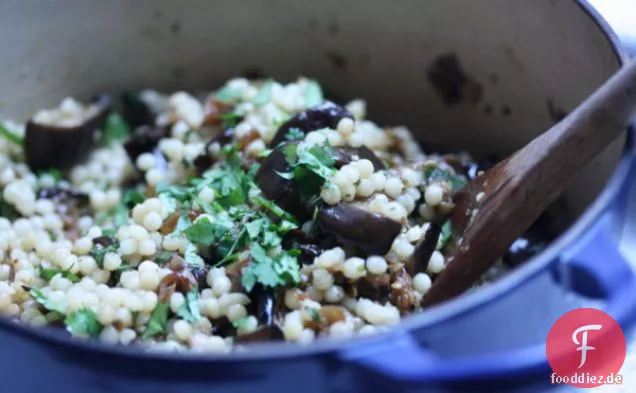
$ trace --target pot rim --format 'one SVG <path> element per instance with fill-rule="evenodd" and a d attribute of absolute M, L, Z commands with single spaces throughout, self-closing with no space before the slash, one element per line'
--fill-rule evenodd
<path fill-rule="evenodd" d="M 432 325 L 472 311 L 493 301 L 522 284 L 529 279 L 539 274 L 592 225 L 609 206 L 627 179 L 632 157 L 636 153 L 635 138 L 636 130 L 628 128 L 626 141 L 620 160 L 602 192 L 580 217 L 561 235 L 542 252 L 511 272 L 505 277 L 480 290 L 463 295 L 458 299 L 434 306 L 425 312 L 409 316 L 388 331 L 346 342 L 335 339 L 322 339 L 308 347 L 293 343 L 265 343 L 252 345 L 249 351 L 225 354 L 204 354 L 172 352 L 168 353 L 147 351 L 137 346 L 117 346 L 79 340 L 71 337 L 64 331 L 42 327 L 33 327 L 12 321 L 0 316 L 0 330 L 8 330 L 24 338 L 39 341 L 43 344 L 56 344 L 70 351 L 88 351 L 105 356 L 126 357 L 131 360 L 158 361 L 165 363 L 186 363 L 190 365 L 223 362 L 232 363 L 304 357 L 342 351 L 400 337 L 415 329 Z M 621 66 L 628 60 L 629 56 L 614 31 L 596 9 L 586 0 L 576 0 L 576 4 L 590 17 L 608 41 Z"/>

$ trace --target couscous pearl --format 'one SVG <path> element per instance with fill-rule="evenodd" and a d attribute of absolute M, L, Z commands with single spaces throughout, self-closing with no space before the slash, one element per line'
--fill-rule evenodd
<path fill-rule="evenodd" d="M 340 264 L 344 263 L 345 255 L 344 251 L 341 247 L 338 247 L 322 252 L 314 261 L 315 266 L 321 268 L 326 269 L 330 269 Z"/>
<path fill-rule="evenodd" d="M 155 231 L 159 229 L 161 227 L 162 223 L 162 219 L 159 213 L 153 211 L 147 214 L 146 215 L 143 220 L 143 226 L 146 230 L 151 231 Z"/>
<path fill-rule="evenodd" d="M 237 333 L 238 335 L 242 335 L 250 333 L 254 331 L 258 328 L 258 322 L 255 316 L 248 316 L 241 324 L 237 329 Z"/>
<path fill-rule="evenodd" d="M 239 304 L 234 304 L 228 307 L 226 315 L 228 319 L 231 322 L 237 321 L 247 316 L 247 311 L 245 307 L 243 305 Z"/>
<path fill-rule="evenodd" d="M 444 194 L 444 190 L 440 185 L 436 184 L 432 184 L 425 189 L 424 196 L 427 205 L 432 206 L 437 206 L 442 202 Z"/>
<path fill-rule="evenodd" d="M 176 292 L 174 293 L 173 293 L 170 299 L 170 306 L 171 310 L 175 313 L 179 312 L 178 311 L 185 302 L 185 297 L 180 292 Z"/>
<path fill-rule="evenodd" d="M 409 258 L 413 253 L 415 249 L 415 246 L 409 242 L 406 238 L 402 237 L 398 237 L 394 242 L 392 246 L 392 250 L 402 259 L 405 260 Z"/>
<path fill-rule="evenodd" d="M 227 276 L 219 276 L 214 278 L 211 287 L 214 295 L 218 297 L 229 292 L 232 284 L 230 280 Z"/>
<path fill-rule="evenodd" d="M 332 179 L 332 183 L 336 185 L 341 189 L 346 186 L 350 185 L 350 182 L 346 174 L 342 171 L 337 171 L 339 172 L 336 172 Z"/>
<path fill-rule="evenodd" d="M 386 272 L 388 265 L 384 257 L 378 256 L 369 256 L 366 261 L 366 268 L 370 274 L 382 274 Z"/>
<path fill-rule="evenodd" d="M 306 293 L 309 297 L 311 299 L 318 302 L 322 301 L 324 298 L 324 293 L 316 288 L 312 285 L 311 285 L 306 288 Z"/>
<path fill-rule="evenodd" d="M 361 159 L 357 161 L 356 160 L 355 164 L 357 167 L 361 179 L 369 178 L 372 175 L 374 171 L 374 167 L 372 162 L 370 160 L 366 159 Z"/>
<path fill-rule="evenodd" d="M 119 332 L 112 326 L 106 326 L 101 332 L 99 337 L 100 341 L 104 343 L 113 345 L 119 342 Z"/>
<path fill-rule="evenodd" d="M 214 191 L 210 188 L 209 187 L 205 187 L 198 193 L 198 197 L 204 202 L 209 203 L 213 202 L 215 197 Z"/>
<path fill-rule="evenodd" d="M 183 320 L 178 320 L 173 324 L 173 329 L 176 336 L 182 341 L 189 341 L 192 335 L 193 331 L 192 326 L 187 321 Z"/>
<path fill-rule="evenodd" d="M 283 333 L 286 339 L 292 341 L 297 341 L 300 337 L 303 331 L 303 325 L 298 311 L 292 311 L 285 316 L 283 327 Z"/>
<path fill-rule="evenodd" d="M 154 241 L 153 240 L 148 238 L 142 241 L 138 244 L 138 253 L 145 256 L 149 256 L 155 254 L 156 250 L 156 246 Z"/>
<path fill-rule="evenodd" d="M 141 153 L 143 154 L 139 155 L 136 161 L 136 164 L 139 169 L 143 171 L 147 171 L 151 169 L 155 166 L 156 162 L 154 155 L 151 153 Z"/>
<path fill-rule="evenodd" d="M 137 243 L 134 239 L 130 238 L 122 240 L 119 247 L 119 252 L 122 256 L 126 256 L 134 254 L 137 250 Z"/>
<path fill-rule="evenodd" d="M 291 288 L 286 290 L 285 295 L 285 306 L 290 309 L 295 310 L 299 309 L 300 307 L 299 297 L 302 293 L 299 289 L 295 288 Z"/>
<path fill-rule="evenodd" d="M 352 184 L 347 184 L 346 186 L 342 187 L 341 188 L 341 196 L 343 200 L 347 201 L 351 201 L 355 198 L 356 192 L 356 187 Z"/>
<path fill-rule="evenodd" d="M 155 186 L 159 183 L 164 179 L 164 175 L 162 171 L 156 168 L 153 168 L 146 172 L 145 177 L 146 182 L 151 186 Z"/>
<path fill-rule="evenodd" d="M 324 294 L 324 298 L 327 302 L 332 303 L 338 303 L 343 300 L 345 294 L 344 290 L 341 286 L 335 285 L 327 289 Z"/>
<path fill-rule="evenodd" d="M 371 195 L 375 192 L 375 187 L 373 183 L 374 182 L 369 179 L 361 179 L 356 189 L 356 194 L 361 197 L 365 198 L 370 196 Z"/>
<path fill-rule="evenodd" d="M 386 182 L 385 187 L 385 191 L 387 195 L 393 198 L 395 198 L 401 194 L 403 189 L 403 185 L 400 179 L 396 177 L 390 177 Z"/>
<path fill-rule="evenodd" d="M 83 275 L 89 275 L 95 270 L 98 268 L 97 264 L 95 260 L 95 259 L 89 256 L 83 256 L 78 258 L 79 265 L 80 271 Z"/>
<path fill-rule="evenodd" d="M 353 164 L 349 164 L 344 166 L 339 170 L 344 173 L 350 183 L 357 183 L 360 178 L 360 174 L 358 168 L 352 165 Z"/>
<path fill-rule="evenodd" d="M 386 185 L 386 177 L 384 173 L 382 172 L 374 172 L 369 178 L 370 182 L 371 180 L 374 186 L 376 192 L 377 191 L 383 191 Z"/>
<path fill-rule="evenodd" d="M 429 221 L 433 219 L 435 215 L 435 210 L 433 207 L 426 204 L 421 204 L 418 209 L 418 211 L 420 215 L 424 220 Z"/>
<path fill-rule="evenodd" d="M 406 236 L 407 240 L 412 243 L 416 242 L 420 239 L 424 232 L 420 226 L 413 226 L 407 231 Z"/>
<path fill-rule="evenodd" d="M 367 336 L 375 333 L 376 332 L 376 328 L 372 325 L 364 325 L 358 332 L 359 335 L 363 336 Z"/>
<path fill-rule="evenodd" d="M 305 328 L 303 330 L 298 338 L 297 343 L 302 344 L 308 344 L 312 343 L 315 339 L 315 333 L 312 329 Z"/>
<path fill-rule="evenodd" d="M 425 273 L 419 273 L 414 276 L 412 281 L 413 285 L 413 288 L 417 291 L 423 294 L 425 294 L 430 288 L 432 284 L 431 278 Z"/>
<path fill-rule="evenodd" d="M 119 342 L 124 345 L 127 345 L 134 341 L 136 337 L 136 333 L 134 330 L 130 329 L 125 329 L 120 332 L 119 337 Z"/>
<path fill-rule="evenodd" d="M 115 320 L 120 322 L 123 326 L 131 326 L 132 324 L 132 316 L 131 312 L 127 309 L 123 307 L 119 307 L 115 312 Z"/>
<path fill-rule="evenodd" d="M 431 273 L 436 274 L 440 273 L 444 268 L 445 267 L 445 263 L 443 254 L 439 251 L 435 250 L 432 254 L 428 264 L 427 271 Z"/>
<path fill-rule="evenodd" d="M 121 266 L 122 262 L 121 258 L 117 253 L 109 252 L 105 254 L 103 261 L 103 265 L 104 269 L 111 271 L 118 269 Z"/>
<path fill-rule="evenodd" d="M 201 312 L 208 317 L 214 319 L 221 317 L 221 311 L 218 302 L 216 298 L 205 298 L 200 301 L 201 307 Z"/>
<path fill-rule="evenodd" d="M 341 192 L 340 188 L 333 183 L 328 182 L 322 189 L 321 192 L 321 197 L 327 204 L 334 205 L 340 202 L 341 198 Z"/>
<path fill-rule="evenodd" d="M 338 321 L 331 325 L 329 329 L 330 336 L 334 337 L 345 338 L 351 336 L 353 333 L 354 327 L 352 322 L 348 321 Z"/>
<path fill-rule="evenodd" d="M 317 289 L 323 291 L 327 290 L 333 285 L 334 281 L 333 275 L 327 271 L 323 269 L 315 269 L 313 272 L 313 286 Z"/>
<path fill-rule="evenodd" d="M 120 280 L 120 284 L 125 288 L 132 290 L 139 289 L 140 285 L 140 277 L 139 272 L 135 270 L 125 271 L 121 273 Z"/>
<path fill-rule="evenodd" d="M 366 271 L 364 259 L 357 257 L 353 257 L 348 259 L 344 262 L 343 271 L 346 278 L 353 279 L 360 278 L 366 276 L 367 271 Z"/>
<path fill-rule="evenodd" d="M 73 250 L 76 254 L 80 255 L 84 255 L 89 253 L 93 246 L 91 238 L 83 237 L 78 239 L 77 239 L 74 244 Z"/>
<path fill-rule="evenodd" d="M 354 132 L 354 120 L 345 117 L 338 122 L 337 126 L 337 130 L 340 134 L 344 136 L 348 136 Z"/>

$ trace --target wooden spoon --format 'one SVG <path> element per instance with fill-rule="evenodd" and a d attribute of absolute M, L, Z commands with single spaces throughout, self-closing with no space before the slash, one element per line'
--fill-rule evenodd
<path fill-rule="evenodd" d="M 453 230 L 450 242 L 451 256 L 447 265 L 422 300 L 422 305 L 426 307 L 449 299 L 466 291 L 503 255 L 516 238 L 522 235 L 540 215 L 559 195 L 575 172 L 601 151 L 626 129 L 631 116 L 636 111 L 636 61 L 632 61 L 621 69 L 568 116 L 515 153 L 461 188 L 453 196 L 455 207 L 450 217 Z"/>

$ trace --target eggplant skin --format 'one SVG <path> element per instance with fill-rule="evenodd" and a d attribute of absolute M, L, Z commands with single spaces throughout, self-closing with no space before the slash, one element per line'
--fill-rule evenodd
<path fill-rule="evenodd" d="M 295 128 L 300 130 L 305 134 L 311 131 L 327 128 L 336 129 L 338 124 L 341 119 L 346 118 L 354 119 L 353 115 L 345 108 L 330 101 L 325 101 L 319 105 L 298 113 L 280 126 L 276 134 L 270 144 L 270 146 L 275 146 L 286 140 L 286 136 L 290 129 Z"/>
<path fill-rule="evenodd" d="M 300 198 L 298 190 L 293 181 L 282 177 L 277 173 L 284 173 L 289 171 L 290 167 L 283 152 L 286 146 L 290 144 L 298 144 L 298 141 L 286 142 L 274 148 L 261 164 L 260 168 L 256 175 L 256 181 L 259 187 L 266 196 L 275 202 L 281 207 L 292 214 L 297 218 L 301 220 L 305 219 L 311 216 L 311 211 L 303 203 Z"/>
<path fill-rule="evenodd" d="M 379 214 L 367 211 L 357 207 L 341 203 L 336 205 L 322 208 L 318 214 L 317 221 L 319 226 L 323 232 L 334 235 L 337 239 L 343 243 L 352 244 L 368 254 L 379 255 L 384 255 L 389 251 L 394 240 L 398 235 L 402 228 L 401 224 L 394 220 Z"/>
<path fill-rule="evenodd" d="M 26 124 L 24 148 L 27 163 L 33 171 L 55 168 L 63 170 L 69 169 L 86 158 L 94 145 L 97 131 L 102 128 L 111 108 L 111 100 L 109 95 L 100 95 L 92 102 L 99 106 L 99 112 L 83 124 L 73 127 L 59 127 L 35 123 L 32 119 Z"/>

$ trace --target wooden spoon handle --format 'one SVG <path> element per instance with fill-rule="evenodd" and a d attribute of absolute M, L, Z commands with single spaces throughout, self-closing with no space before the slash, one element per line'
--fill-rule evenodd
<path fill-rule="evenodd" d="M 455 249 L 449 262 L 421 302 L 424 307 L 447 300 L 466 291 L 505 253 L 508 248 L 560 194 L 576 171 L 607 146 L 624 130 L 636 108 L 636 60 L 626 65 L 562 121 L 502 162 L 457 192 L 454 198 L 456 205 L 452 215 Z M 484 198 L 474 198 L 483 191 Z"/>

